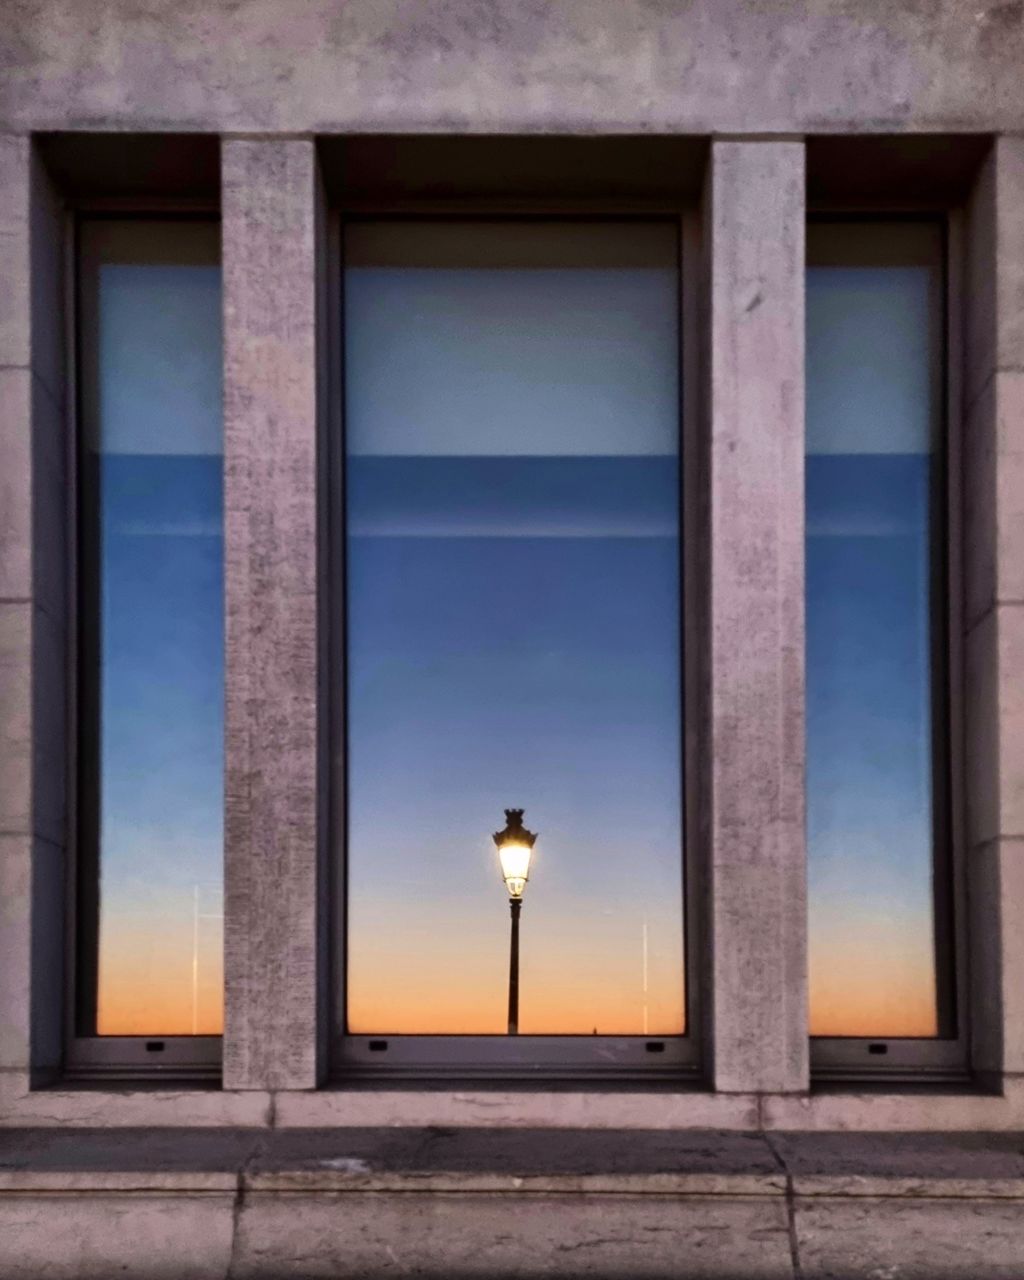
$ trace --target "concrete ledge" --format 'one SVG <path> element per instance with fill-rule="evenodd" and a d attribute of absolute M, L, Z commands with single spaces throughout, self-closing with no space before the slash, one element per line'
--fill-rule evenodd
<path fill-rule="evenodd" d="M 9 1280 L 45 1275 L 90 1280 L 124 1271 L 135 1277 L 218 1277 L 251 1280 L 394 1276 L 524 1277 L 539 1276 L 793 1278 L 829 1280 L 858 1276 L 898 1276 L 903 1280 L 1009 1280 L 1020 1277 L 1024 1246 L 1024 1137 L 1019 1134 L 901 1135 L 549 1130 L 398 1129 L 5 1130 L 0 1136 L 0 1274 Z"/>
<path fill-rule="evenodd" d="M 533 1086 L 512 1089 L 427 1087 L 256 1091 L 204 1088 L 185 1089 L 163 1081 L 151 1085 L 59 1086 L 31 1089 L 26 1072 L 0 1070 L 0 1128 L 58 1127 L 186 1129 L 225 1128 L 310 1129 L 403 1128 L 653 1130 L 686 1134 L 703 1130 L 809 1132 L 1024 1131 L 1024 1076 L 1002 1075 L 1000 1092 L 947 1088 L 853 1088 L 818 1090 L 802 1095 L 722 1094 L 700 1089 L 566 1090 Z"/>

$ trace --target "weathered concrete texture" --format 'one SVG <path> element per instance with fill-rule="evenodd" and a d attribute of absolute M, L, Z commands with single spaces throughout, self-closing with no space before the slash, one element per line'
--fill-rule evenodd
<path fill-rule="evenodd" d="M 303 1277 L 454 1276 L 748 1277 L 942 1277 L 952 1280 L 1019 1280 L 1024 1231 L 1024 1159 L 1020 1135 L 933 1135 L 751 1135 L 568 1131 L 507 1133 L 377 1128 L 284 1134 L 257 1130 L 124 1133 L 8 1131 L 0 1148 L 0 1269 L 5 1276 L 66 1275 L 88 1280 L 125 1269 L 135 1276 Z"/>
<path fill-rule="evenodd" d="M 626 1191 L 773 1194 L 784 1189 L 777 1158 L 760 1135 L 704 1129 L 682 1134 L 655 1130 L 524 1129 L 514 1130 L 435 1128 L 351 1128 L 274 1131 L 246 1165 L 246 1186 L 256 1190 L 400 1190 L 402 1178 L 424 1178 L 446 1190 Z M 30 1142 L 52 1149 L 53 1141 L 33 1135 Z"/>
<path fill-rule="evenodd" d="M 963 1092 L 943 1088 L 838 1090 L 801 1095 L 763 1096 L 761 1109 L 764 1131 L 771 1132 L 788 1130 L 819 1133 L 836 1130 L 848 1133 L 862 1132 L 899 1135 L 919 1130 L 949 1133 L 974 1129 L 993 1131 L 1015 1131 L 1024 1128 L 1024 1094 L 1013 1077 L 1004 1077 L 1002 1093 Z"/>
<path fill-rule="evenodd" d="M 228 1274 L 232 1246 L 235 1188 L 224 1190 L 174 1193 L 118 1192 L 84 1195 L 76 1187 L 65 1194 L 54 1192 L 6 1196 L 0 1191 L 0 1252 L 5 1280 L 90 1280 L 122 1274 L 143 1280 L 220 1280 Z"/>
<path fill-rule="evenodd" d="M 1024 1154 L 1018 1133 L 998 1135 L 974 1132 L 943 1134 L 913 1131 L 901 1135 L 830 1132 L 813 1134 L 781 1132 L 766 1139 L 783 1166 L 797 1194 L 878 1195 L 884 1185 L 892 1194 L 929 1196 L 962 1194 L 967 1196 L 1020 1195 L 1024 1192 Z"/>
<path fill-rule="evenodd" d="M 976 942 L 972 968 L 973 1049 L 972 1060 L 979 1072 L 999 1072 L 1024 1073 L 1024 949 L 1024 932 L 1017 923 L 1017 914 L 1024 903 L 1024 839 L 995 839 L 971 851 L 968 866 L 968 900 L 971 911 L 970 925 Z"/>
<path fill-rule="evenodd" d="M 27 1069 L 30 1055 L 30 1007 L 28 993 L 31 976 L 31 897 L 32 839 L 28 834 L 0 835 L 0 1069 Z"/>
<path fill-rule="evenodd" d="M 549 1090 L 534 1088 L 502 1090 L 458 1088 L 450 1090 L 341 1089 L 302 1093 L 282 1092 L 276 1095 L 275 1119 L 279 1128 L 366 1125 L 424 1125 L 497 1128 L 574 1127 L 601 1129 L 757 1129 L 758 1105 L 755 1096 L 715 1094 L 702 1090 L 667 1091 Z"/>
<path fill-rule="evenodd" d="M 57 197 L 27 139 L 0 135 L 0 311 L 0 599 L 25 599 L 34 595 L 58 618 L 64 613 L 65 567 L 63 558 L 66 430 L 63 415 L 65 390 L 62 279 L 63 236 Z"/>
<path fill-rule="evenodd" d="M 1020 1200 L 950 1198 L 930 1200 L 814 1197 L 797 1197 L 793 1213 L 804 1280 L 853 1280 L 860 1277 L 910 1280 L 1019 1280 L 1024 1254 L 1024 1216 Z"/>
<path fill-rule="evenodd" d="M 792 1276 L 786 1207 L 782 1198 L 671 1197 L 619 1194 L 613 1196 L 530 1194 L 529 1199 L 487 1194 L 462 1195 L 438 1192 L 428 1196 L 377 1193 L 371 1198 L 335 1193 L 251 1197 L 242 1204 L 233 1276 L 241 1280 L 300 1280 L 403 1276 L 487 1278 L 555 1276 L 652 1279 L 722 1277 L 774 1280 Z"/>
<path fill-rule="evenodd" d="M 968 407 L 972 405 L 993 373 L 998 370 L 1024 371 L 1024 180 L 1024 137 L 998 137 L 976 184 L 968 208 L 965 328 L 966 354 L 965 390 Z"/>
<path fill-rule="evenodd" d="M 1017 0 L 905 0 L 897 5 L 884 0 L 780 0 L 768 6 L 733 0 L 624 0 L 595 9 L 587 0 L 527 0 L 471 6 L 440 0 L 395 5 L 359 0 L 340 6 L 323 1 L 296 9 L 268 0 L 187 0 L 173 8 L 149 1 L 16 0 L 5 7 L 4 57 L 0 67 L 0 117 L 22 127 L 221 128 L 227 130 L 594 130 L 731 130 L 1021 128 L 1024 122 L 1022 9 Z"/>
<path fill-rule="evenodd" d="M 11 833 L 29 833 L 31 828 L 32 686 L 31 638 L 33 606 L 29 600 L 0 603 L 0 831 Z M 6 380 L 0 374 L 0 393 Z"/>
<path fill-rule="evenodd" d="M 48 613 L 28 601 L 0 601 L 0 834 L 37 833 L 53 843 L 64 843 L 65 795 L 64 723 L 65 667 L 64 634 Z M 5 380 L 0 372 L 0 395 Z M 57 929 L 59 919 L 50 924 Z"/>
<path fill-rule="evenodd" d="M 267 1094 L 248 1090 L 225 1091 L 214 1088 L 180 1088 L 173 1082 L 158 1081 L 146 1086 L 113 1084 L 110 1088 L 65 1086 L 31 1089 L 25 1073 L 0 1071 L 0 1148 L 5 1140 L 3 1130 L 31 1124 L 56 1131 L 71 1127 L 98 1127 L 121 1132 L 130 1127 L 147 1126 L 150 1131 L 166 1128 L 179 1131 L 187 1138 L 201 1127 L 269 1126 L 273 1111 L 273 1102 Z"/>
<path fill-rule="evenodd" d="M 0 367 L 28 367 L 30 360 L 30 308 L 31 274 L 29 227 L 29 175 L 31 159 L 31 144 L 28 138 L 0 133 L 0 251 L 2 255 L 4 288 L 0 292 Z"/>
<path fill-rule="evenodd" d="M 710 239 L 710 661 L 711 845 L 710 924 L 714 1084 L 726 1091 L 800 1091 L 808 1079 L 803 675 L 804 265 L 804 147 L 798 143 L 715 142 L 712 146 L 708 235 Z"/>
<path fill-rule="evenodd" d="M 587 1128 L 592 1130 L 669 1131 L 682 1135 L 710 1127 L 734 1132 L 757 1131 L 759 1109 L 765 1130 L 905 1132 L 923 1129 L 946 1132 L 976 1129 L 997 1132 L 1024 1130 L 1024 1076 L 1005 1075 L 1001 1093 L 906 1089 L 821 1092 L 804 1095 L 748 1095 L 702 1092 L 667 1093 L 639 1091 L 568 1093 L 526 1089 L 517 1092 L 482 1090 L 295 1090 L 269 1094 L 252 1090 L 181 1089 L 163 1082 L 146 1087 L 51 1087 L 30 1092 L 24 1074 L 0 1068 L 0 1130 L 30 1125 L 57 1130 L 70 1126 L 98 1126 L 120 1131 L 134 1126 L 171 1127 L 194 1131 L 205 1126 L 276 1125 L 283 1131 L 356 1126 L 431 1126 L 499 1130 Z"/>
<path fill-rule="evenodd" d="M 32 456 L 31 435 L 25 426 L 31 422 L 32 372 L 27 366 L 0 367 L 0 600 L 23 601 L 31 596 L 32 562 L 31 530 L 32 526 L 31 490 L 31 468 Z"/>
<path fill-rule="evenodd" d="M 317 584 L 316 182 L 314 145 L 310 140 L 225 140 L 222 205 L 225 348 L 226 816 L 224 1085 L 235 1088 L 314 1087 L 318 1078 Z"/>
<path fill-rule="evenodd" d="M 997 371 L 988 378 L 968 417 L 965 434 L 965 606 L 967 626 L 974 625 L 995 602 L 1024 602 L 1024 524 L 1024 372 Z"/>
<path fill-rule="evenodd" d="M 0 890 L 0 1068 L 24 1082 L 52 1071 L 60 1061 L 63 990 L 65 783 L 65 450 L 61 237 L 58 201 L 28 141 L 0 135 L 0 414 Z"/>
<path fill-rule="evenodd" d="M 974 1067 L 991 1078 L 1024 1070 L 1023 1009 L 1018 995 L 1022 958 L 1018 939 L 1024 936 L 1024 720 L 1024 304 L 1024 138 L 998 137 L 972 191 L 966 224 L 964 493 L 966 805 L 970 937 L 971 1031 Z"/>
<path fill-rule="evenodd" d="M 1024 834 L 1024 647 L 1024 605 L 1002 604 L 994 606 L 970 631 L 967 638 L 968 720 L 968 822 L 972 847 L 1001 836 L 1014 837 Z"/>

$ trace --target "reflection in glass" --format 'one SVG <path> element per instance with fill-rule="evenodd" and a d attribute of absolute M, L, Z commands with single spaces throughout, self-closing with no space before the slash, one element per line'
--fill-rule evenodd
<path fill-rule="evenodd" d="M 347 1021 L 351 1033 L 505 1033 L 508 972 L 508 912 L 497 890 L 492 818 L 510 805 L 525 807 L 541 837 L 530 871 L 530 900 L 522 931 L 519 1024 L 521 1034 L 672 1034 L 684 1031 L 681 821 L 677 234 L 671 223 L 352 222 L 345 232 L 345 309 L 348 700 Z"/>
<path fill-rule="evenodd" d="M 940 1030 L 935 897 L 934 891 L 933 648 L 935 497 L 940 481 L 938 443 L 941 310 L 940 237 L 931 225 L 812 226 L 807 281 L 807 760 L 810 915 L 811 1034 L 822 1036 L 934 1037 Z"/>
<path fill-rule="evenodd" d="M 85 973 L 94 964 L 94 1007 L 85 1013 L 85 1030 L 103 1035 L 220 1034 L 222 1023 L 222 735 L 223 731 L 221 305 L 218 228 L 206 222 L 95 221 L 83 225 L 81 251 L 85 410 L 82 473 L 83 670 L 82 805 L 97 865 L 98 897 L 85 885 Z"/>

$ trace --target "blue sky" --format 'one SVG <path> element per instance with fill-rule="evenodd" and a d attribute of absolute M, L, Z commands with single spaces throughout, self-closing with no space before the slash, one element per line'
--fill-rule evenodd
<path fill-rule="evenodd" d="M 524 807 L 526 825 L 540 833 L 523 911 L 520 1028 L 523 1033 L 670 1033 L 684 1030 L 681 832 L 677 250 L 672 224 L 540 224 L 355 226 L 347 236 L 346 308 L 349 691 L 348 1009 L 350 1030 L 502 1033 L 507 989 L 508 906 L 490 833 L 504 825 L 503 808 Z"/>
<path fill-rule="evenodd" d="M 826 1035 L 934 1035 L 937 1029 L 934 961 L 929 521 L 935 403 L 931 377 L 930 268 L 812 267 L 808 273 L 807 335 L 807 748 L 811 1033 Z"/>
<path fill-rule="evenodd" d="M 222 1017 L 223 747 L 223 483 L 220 384 L 220 271 L 215 265 L 151 265 L 117 262 L 117 241 L 100 275 L 99 450 L 95 463 L 102 501 L 101 545 L 100 804 L 101 881 L 98 1030 L 107 1034 L 219 1033 Z"/>

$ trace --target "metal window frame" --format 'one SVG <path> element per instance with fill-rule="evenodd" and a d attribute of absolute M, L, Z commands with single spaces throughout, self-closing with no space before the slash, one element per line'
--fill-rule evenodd
<path fill-rule="evenodd" d="M 117 198 L 68 201 L 64 235 L 66 332 L 69 382 L 66 461 L 68 480 L 67 616 L 69 620 L 66 664 L 68 687 L 68 726 L 66 746 L 69 852 L 65 902 L 66 938 L 64 1053 L 64 1076 L 71 1080 L 111 1082 L 140 1080 L 214 1084 L 220 1081 L 223 1036 L 194 1035 L 105 1036 L 94 1033 L 95 1010 L 98 853 L 95 825 L 95 776 L 89 777 L 89 753 L 84 749 L 90 681 L 84 669 L 88 661 L 87 578 L 83 562 L 89 551 L 83 487 L 87 482 L 81 460 L 90 416 L 88 362 L 95 359 L 93 336 L 89 331 L 87 294 L 82 257 L 81 230 L 83 222 L 101 220 L 145 224 L 220 222 L 219 207 L 215 201 L 174 199 L 146 200 Z"/>
<path fill-rule="evenodd" d="M 808 226 L 871 226 L 885 223 L 932 224 L 942 236 L 935 358 L 936 420 L 938 471 L 931 498 L 932 617 L 931 634 L 932 671 L 933 895 L 936 927 L 935 948 L 940 1025 L 946 1022 L 946 1033 L 933 1038 L 863 1037 L 810 1037 L 812 1084 L 864 1082 L 962 1084 L 970 1080 L 969 939 L 967 929 L 966 843 L 964 824 L 964 714 L 962 550 L 962 423 L 960 386 L 963 229 L 959 211 L 929 205 L 918 208 L 902 205 L 892 208 L 813 208 L 808 210 Z"/>
<path fill-rule="evenodd" d="M 704 1018 L 699 905 L 703 886 L 697 767 L 703 639 L 689 615 L 700 614 L 702 537 L 699 522 L 699 339 L 698 300 L 701 226 L 698 209 L 678 202 L 504 201 L 410 199 L 399 201 L 352 201 L 331 210 L 328 231 L 328 408 L 324 446 L 328 539 L 326 600 L 329 762 L 328 870 L 330 907 L 329 1060 L 332 1083 L 461 1081 L 510 1084 L 537 1081 L 616 1086 L 626 1082 L 697 1083 L 702 1071 L 700 1032 Z M 680 711 L 683 901 L 686 1033 L 679 1036 L 488 1036 L 352 1035 L 345 1032 L 347 881 L 346 667 L 344 457 L 343 226 L 347 220 L 586 221 L 671 220 L 677 227 L 679 266 L 680 629 L 681 645 Z"/>

